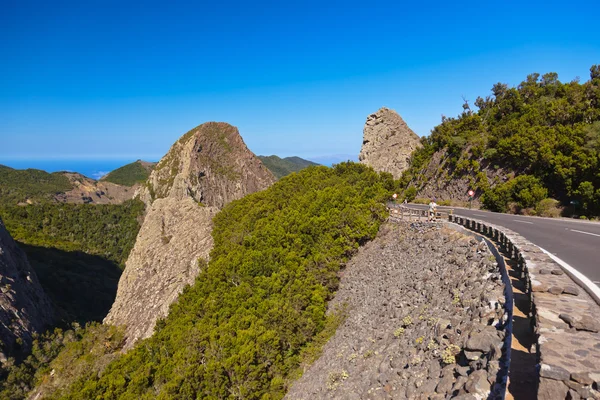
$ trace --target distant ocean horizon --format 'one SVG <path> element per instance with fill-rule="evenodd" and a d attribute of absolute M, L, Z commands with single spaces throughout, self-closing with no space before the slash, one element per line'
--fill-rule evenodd
<path fill-rule="evenodd" d="M 16 169 L 36 169 L 45 171 L 50 173 L 62 171 L 77 172 L 87 177 L 98 180 L 103 176 L 116 169 L 127 164 L 134 162 L 137 159 L 111 159 L 107 160 L 95 159 L 82 160 L 78 159 L 67 159 L 63 160 L 55 159 L 48 160 L 34 159 L 21 159 L 7 160 L 0 158 L 0 165 L 4 165 Z M 156 161 L 154 160 L 143 160 L 146 161 Z"/>

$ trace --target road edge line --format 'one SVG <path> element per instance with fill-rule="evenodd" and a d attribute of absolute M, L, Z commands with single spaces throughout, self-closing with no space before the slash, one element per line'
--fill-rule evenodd
<path fill-rule="evenodd" d="M 560 265 L 565 272 L 579 285 L 593 298 L 598 305 L 600 305 L 600 288 L 596 285 L 588 278 L 580 272 L 558 257 L 539 246 L 536 246 L 542 251 L 555 261 L 556 263 Z"/>

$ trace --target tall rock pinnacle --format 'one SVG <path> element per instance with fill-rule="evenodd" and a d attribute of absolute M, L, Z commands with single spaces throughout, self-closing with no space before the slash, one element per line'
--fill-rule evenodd
<path fill-rule="evenodd" d="M 394 111 L 384 107 L 375 113 L 368 116 L 365 125 L 363 133 L 363 142 L 359 156 L 359 161 L 364 164 L 371 166 L 377 171 L 391 173 L 394 177 L 394 179 L 398 179 L 409 166 L 409 160 L 413 151 L 421 147 L 420 138 L 408 126 L 400 116 Z"/>
<path fill-rule="evenodd" d="M 207 260 L 213 245 L 212 232 L 212 217 L 227 203 L 251 193 L 265 189 L 275 182 L 275 177 L 245 145 L 237 129 L 226 123 L 209 122 L 195 128 L 181 137 L 160 161 L 138 194 L 147 205 L 147 213 L 120 280 L 116 300 L 104 322 L 126 326 L 127 349 L 138 340 L 152 335 L 157 319 L 166 317 L 170 304 L 175 301 L 185 286 L 193 283 L 200 270 L 198 259 Z"/>

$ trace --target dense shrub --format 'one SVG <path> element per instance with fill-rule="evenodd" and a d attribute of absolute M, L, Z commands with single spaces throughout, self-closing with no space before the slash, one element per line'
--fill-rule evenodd
<path fill-rule="evenodd" d="M 27 394 L 36 386 L 43 385 L 46 392 L 50 390 L 45 386 L 55 386 L 59 389 L 69 381 L 68 377 L 81 375 L 82 371 L 97 370 L 112 359 L 116 357 L 116 353 L 121 349 L 124 343 L 123 331 L 116 327 L 92 322 L 83 329 L 76 324 L 70 329 L 66 331 L 58 328 L 53 331 L 34 337 L 32 352 L 23 362 L 17 365 L 12 358 L 0 366 L 0 399 L 7 400 L 21 400 L 27 398 Z M 52 371 L 61 378 L 52 383 L 47 375 Z"/>
<path fill-rule="evenodd" d="M 543 217 L 547 217 L 556 218 L 561 215 L 561 209 L 557 200 L 548 198 L 540 201 L 537 205 L 535 209 L 536 215 Z"/>
<path fill-rule="evenodd" d="M 482 195 L 482 202 L 485 207 L 493 211 L 504 212 L 508 211 L 510 203 L 514 202 L 520 209 L 532 208 L 536 207 L 539 202 L 547 197 L 548 191 L 535 176 L 528 175 L 521 175 L 513 179 L 489 189 Z"/>
<path fill-rule="evenodd" d="M 415 187 L 411 186 L 412 187 L 407 188 L 403 195 L 404 199 L 408 202 L 412 202 L 415 200 L 417 193 L 417 191 Z"/>

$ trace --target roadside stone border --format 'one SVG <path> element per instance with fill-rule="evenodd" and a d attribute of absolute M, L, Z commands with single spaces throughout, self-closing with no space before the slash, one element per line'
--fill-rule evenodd
<path fill-rule="evenodd" d="M 535 322 L 535 331 L 537 338 L 538 371 L 539 375 L 538 399 L 600 399 L 600 305 L 579 285 L 544 251 L 518 234 L 504 227 L 457 215 L 449 215 L 448 220 L 488 237 L 500 245 L 517 263 L 517 269 L 530 297 L 530 315 Z"/>

